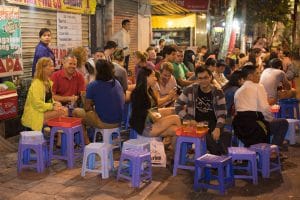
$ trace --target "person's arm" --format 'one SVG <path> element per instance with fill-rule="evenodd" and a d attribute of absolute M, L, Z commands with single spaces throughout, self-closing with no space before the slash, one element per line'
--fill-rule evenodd
<path fill-rule="evenodd" d="M 225 125 L 225 121 L 227 113 L 226 107 L 226 103 L 224 94 L 222 90 L 217 90 L 216 93 L 216 103 L 215 108 L 214 106 L 217 121 L 216 126 L 216 128 L 221 128 Z"/>
<path fill-rule="evenodd" d="M 85 102 L 84 109 L 86 112 L 90 111 L 94 111 L 94 107 L 92 106 L 94 106 L 94 102 L 90 99 L 86 99 Z"/>
<path fill-rule="evenodd" d="M 181 78 L 178 78 L 177 81 L 178 85 L 182 87 L 185 87 L 190 85 L 195 82 L 190 80 L 185 80 Z"/>
<path fill-rule="evenodd" d="M 283 71 L 283 78 L 282 82 L 283 86 L 283 89 L 288 90 L 292 89 L 291 88 L 291 86 L 289 82 L 285 73 Z"/>
<path fill-rule="evenodd" d="M 192 119 L 192 118 L 187 112 L 187 107 L 189 99 L 188 98 L 189 94 L 191 95 L 193 87 L 191 86 L 186 88 L 185 88 L 181 94 L 175 102 L 175 113 L 182 119 Z"/>
<path fill-rule="evenodd" d="M 53 103 L 46 103 L 44 97 L 45 99 L 45 89 L 43 89 L 44 85 L 38 82 L 36 82 L 34 81 L 31 86 L 28 93 L 30 95 L 32 95 L 32 104 L 33 108 L 39 111 L 40 112 L 45 112 L 53 109 Z"/>
<path fill-rule="evenodd" d="M 55 94 L 53 94 L 53 99 L 56 101 L 63 102 L 61 103 L 72 102 L 76 102 L 78 98 L 79 97 L 74 95 L 72 96 L 62 96 Z"/>
<path fill-rule="evenodd" d="M 267 93 L 263 85 L 260 84 L 258 87 L 258 95 L 257 93 L 258 99 L 257 101 L 259 105 L 259 109 L 261 110 L 257 110 L 263 113 L 264 117 L 267 121 L 271 121 L 273 119 L 272 115 L 270 111 L 270 106 L 268 100 Z"/>

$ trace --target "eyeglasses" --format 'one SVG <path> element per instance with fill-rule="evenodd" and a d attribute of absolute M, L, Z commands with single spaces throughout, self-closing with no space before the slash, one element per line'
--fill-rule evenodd
<path fill-rule="evenodd" d="M 207 80 L 211 77 L 208 76 L 204 76 L 206 77 L 198 77 L 199 80 Z"/>

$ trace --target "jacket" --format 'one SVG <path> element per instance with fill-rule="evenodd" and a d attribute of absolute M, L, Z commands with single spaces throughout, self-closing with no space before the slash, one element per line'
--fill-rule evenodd
<path fill-rule="evenodd" d="M 34 60 L 33 58 L 32 72 L 32 76 L 34 76 L 37 61 L 42 57 L 47 57 L 51 58 L 54 64 L 54 67 L 56 63 L 55 62 L 55 58 L 54 54 L 50 48 L 43 43 L 41 42 L 39 42 L 35 49 Z"/>
<path fill-rule="evenodd" d="M 175 103 L 175 112 L 179 115 L 181 119 L 195 119 L 196 98 L 198 97 L 198 92 L 199 84 L 195 83 L 185 88 Z M 223 91 L 220 89 L 218 89 L 214 86 L 212 86 L 213 106 L 214 112 L 217 120 L 216 127 L 217 128 L 223 128 L 223 127 L 225 123 L 225 119 L 227 114 L 226 107 L 225 99 Z"/>
<path fill-rule="evenodd" d="M 24 111 L 21 120 L 22 125 L 23 125 L 30 128 L 35 131 L 41 131 L 43 126 L 44 120 L 44 113 L 49 110 L 53 110 L 53 103 L 47 103 L 45 101 L 45 96 L 46 92 L 45 87 L 43 81 L 42 81 L 38 79 L 34 79 L 29 89 L 26 100 L 24 108 Z M 53 84 L 52 81 L 50 81 L 51 86 L 51 88 Z M 52 101 L 53 102 L 53 98 Z"/>

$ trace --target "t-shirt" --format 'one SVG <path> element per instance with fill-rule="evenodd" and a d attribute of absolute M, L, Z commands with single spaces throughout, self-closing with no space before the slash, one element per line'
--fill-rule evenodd
<path fill-rule="evenodd" d="M 195 111 L 195 119 L 197 122 L 204 121 L 208 121 L 209 123 L 209 127 L 215 124 L 216 123 L 216 119 L 213 107 L 213 99 L 212 92 L 206 93 L 202 92 L 202 91 L 199 87 L 198 92 L 198 96 L 195 103 L 196 104 Z"/>
<path fill-rule="evenodd" d="M 260 78 L 260 82 L 264 87 L 266 91 L 269 98 L 277 98 L 277 89 L 279 85 L 285 78 L 285 74 L 282 70 L 278 69 L 270 68 L 266 68 L 262 73 Z"/>
<path fill-rule="evenodd" d="M 174 76 L 176 80 L 180 78 L 183 80 L 186 80 L 186 76 L 185 74 L 189 71 L 184 64 L 185 63 L 173 63 L 174 72 Z"/>
<path fill-rule="evenodd" d="M 91 82 L 87 87 L 86 98 L 91 100 L 93 101 L 95 106 L 95 110 L 101 120 L 102 121 L 106 123 L 112 124 L 113 123 L 120 123 L 122 120 L 122 115 L 124 104 L 124 92 L 122 87 L 119 82 L 120 81 L 115 80 L 107 81 L 107 82 L 99 80 L 98 80 Z"/>
<path fill-rule="evenodd" d="M 118 64 L 113 62 L 115 72 L 115 76 L 116 78 L 120 83 L 123 88 L 123 89 L 125 92 L 128 88 L 127 73 L 126 69 L 122 67 Z"/>

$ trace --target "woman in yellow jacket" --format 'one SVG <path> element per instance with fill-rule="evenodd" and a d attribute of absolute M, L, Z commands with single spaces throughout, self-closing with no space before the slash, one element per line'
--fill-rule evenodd
<path fill-rule="evenodd" d="M 24 126 L 29 128 L 35 131 L 41 131 L 44 124 L 47 120 L 53 118 L 61 116 L 67 116 L 67 108 L 62 107 L 60 103 L 53 100 L 52 95 L 52 89 L 51 89 L 53 82 L 49 79 L 54 70 L 54 66 L 53 62 L 50 58 L 42 57 L 37 62 L 35 75 L 28 92 L 23 115 L 21 121 Z"/>

